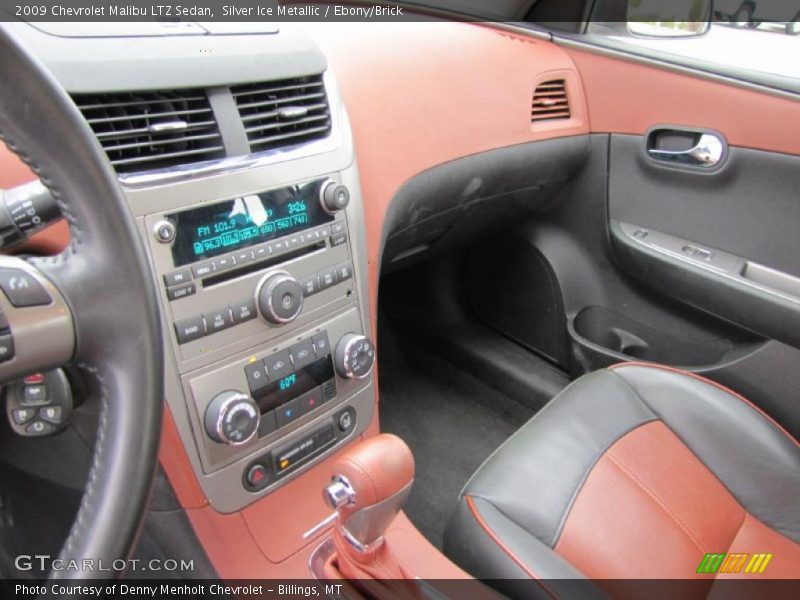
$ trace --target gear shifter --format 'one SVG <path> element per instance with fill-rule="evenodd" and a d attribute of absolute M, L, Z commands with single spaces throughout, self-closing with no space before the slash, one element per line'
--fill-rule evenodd
<path fill-rule="evenodd" d="M 373 598 L 399 598 L 418 597 L 416 584 L 410 582 L 406 585 L 396 581 L 413 579 L 392 552 L 384 538 L 385 533 L 403 506 L 410 492 L 414 475 L 414 461 L 410 449 L 400 438 L 390 434 L 380 434 L 348 449 L 333 463 L 333 480 L 323 491 L 324 500 L 338 512 L 333 537 L 336 552 L 326 569 L 332 571 L 332 575 L 359 582 L 357 586 L 364 595 Z"/>

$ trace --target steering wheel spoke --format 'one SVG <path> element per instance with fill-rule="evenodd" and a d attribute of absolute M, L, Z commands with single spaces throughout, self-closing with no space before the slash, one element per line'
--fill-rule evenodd
<path fill-rule="evenodd" d="M 59 289 L 33 265 L 22 259 L 10 256 L 0 256 L 0 340 L 0 383 L 6 383 L 36 372 L 46 371 L 63 365 L 72 359 L 75 349 L 75 334 L 73 320 L 70 310 Z"/>

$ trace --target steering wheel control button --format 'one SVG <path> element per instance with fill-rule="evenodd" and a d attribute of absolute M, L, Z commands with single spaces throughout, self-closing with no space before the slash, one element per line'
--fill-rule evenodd
<path fill-rule="evenodd" d="M 338 184 L 333 181 L 328 181 L 321 186 L 320 195 L 320 201 L 323 208 L 328 214 L 333 214 L 346 208 L 349 203 L 350 197 L 350 193 L 346 186 Z"/>
<path fill-rule="evenodd" d="M 170 243 L 174 240 L 176 233 L 176 229 L 174 223 L 168 220 L 161 220 L 154 225 L 153 232 L 156 240 L 162 243 Z"/>
<path fill-rule="evenodd" d="M 0 363 L 8 361 L 14 358 L 15 354 L 14 340 L 10 332 L 5 334 L 0 334 Z"/>
<path fill-rule="evenodd" d="M 56 425 L 62 424 L 63 420 L 62 407 L 58 406 L 46 406 L 39 409 L 39 418 L 49 423 Z"/>
<path fill-rule="evenodd" d="M 303 291 L 300 285 L 292 276 L 285 272 L 274 272 L 264 276 L 257 287 L 256 298 L 261 315 L 267 321 L 273 324 L 281 325 L 293 321 L 300 314 L 303 304 Z"/>
<path fill-rule="evenodd" d="M 372 370 L 375 360 L 375 348 L 369 339 L 362 335 L 350 333 L 342 337 L 337 344 L 334 356 L 334 362 L 337 373 L 342 377 L 350 379 L 362 379 L 367 377 Z"/>
<path fill-rule="evenodd" d="M 291 347 L 291 352 L 294 368 L 295 370 L 299 370 L 314 362 L 315 358 L 314 346 L 311 338 L 307 338 L 296 344 Z"/>
<path fill-rule="evenodd" d="M 175 323 L 176 336 L 179 344 L 184 344 L 200 338 L 206 335 L 206 327 L 204 318 L 201 316 L 180 320 Z"/>
<path fill-rule="evenodd" d="M 23 379 L 23 383 L 29 385 L 41 384 L 45 382 L 45 375 L 42 373 L 36 373 L 31 375 L 24 377 Z"/>
<path fill-rule="evenodd" d="M 286 349 L 270 356 L 263 360 L 266 367 L 267 373 L 271 381 L 276 381 L 290 374 L 293 369 L 291 359 L 290 351 Z"/>
<path fill-rule="evenodd" d="M 53 299 L 44 287 L 30 274 L 22 270 L 5 268 L 0 270 L 0 286 L 8 299 L 14 307 L 27 307 L 48 305 L 52 303 Z"/>
<path fill-rule="evenodd" d="M 167 288 L 167 295 L 169 300 L 173 301 L 196 294 L 196 286 L 194 282 L 189 282 L 187 283 Z"/>
<path fill-rule="evenodd" d="M 254 300 L 250 299 L 230 306 L 234 324 L 238 324 L 256 318 L 256 305 Z"/>
<path fill-rule="evenodd" d="M 23 394 L 22 403 L 29 406 L 33 406 L 45 404 L 47 401 L 47 389 L 45 385 L 25 385 L 23 388 Z"/>
<path fill-rule="evenodd" d="M 40 420 L 37 420 L 27 426 L 25 430 L 28 435 L 33 436 L 43 436 L 48 435 L 55 432 L 55 427 L 50 424 Z"/>
<path fill-rule="evenodd" d="M 259 420 L 259 409 L 251 398 L 241 392 L 231 390 L 217 394 L 207 408 L 205 415 L 205 426 L 208 436 L 215 441 L 231 445 L 241 445 L 247 443 L 255 434 L 258 428 Z"/>
<path fill-rule="evenodd" d="M 14 423 L 18 425 L 22 425 L 28 422 L 34 417 L 36 413 L 33 408 L 20 408 L 12 410 L 12 416 Z"/>

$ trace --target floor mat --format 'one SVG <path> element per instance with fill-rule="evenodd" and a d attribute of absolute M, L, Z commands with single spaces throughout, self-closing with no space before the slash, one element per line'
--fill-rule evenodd
<path fill-rule="evenodd" d="M 387 326 L 380 330 L 380 414 L 382 431 L 396 434 L 410 445 L 416 460 L 416 480 L 405 509 L 410 519 L 433 544 L 440 548 L 446 522 L 455 506 L 460 490 L 474 472 L 490 454 L 532 416 L 532 410 L 498 393 L 470 375 L 428 352 L 413 341 Z"/>

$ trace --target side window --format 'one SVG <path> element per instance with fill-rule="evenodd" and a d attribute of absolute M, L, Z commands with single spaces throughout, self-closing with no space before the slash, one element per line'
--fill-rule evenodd
<path fill-rule="evenodd" d="M 586 33 L 591 42 L 676 63 L 684 63 L 700 68 L 763 83 L 765 75 L 772 80 L 766 84 L 794 89 L 800 77 L 800 1 L 789 0 L 598 0 Z"/>

